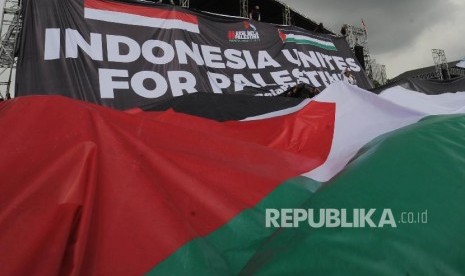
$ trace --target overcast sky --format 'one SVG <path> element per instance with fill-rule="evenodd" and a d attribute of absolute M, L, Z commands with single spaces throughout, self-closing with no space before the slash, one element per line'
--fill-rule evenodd
<path fill-rule="evenodd" d="M 458 60 L 465 57 L 465 0 L 347 0 L 281 0 L 292 8 L 299 11 L 314 21 L 321 22 L 338 34 L 343 23 L 361 27 L 361 18 L 367 27 L 368 37 L 368 45 L 372 58 L 376 59 L 378 63 L 386 65 L 387 74 L 388 78 L 392 78 L 406 71 L 434 64 L 432 58 L 431 49 L 435 48 L 444 49 L 448 62 Z"/>

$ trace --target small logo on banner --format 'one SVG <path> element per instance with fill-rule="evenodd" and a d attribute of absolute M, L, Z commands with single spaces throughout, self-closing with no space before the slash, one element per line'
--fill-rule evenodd
<path fill-rule="evenodd" d="M 258 32 L 255 26 L 251 24 L 247 21 L 243 21 L 244 30 L 232 30 L 228 31 L 228 38 L 229 42 L 255 42 L 260 41 L 260 37 Z"/>

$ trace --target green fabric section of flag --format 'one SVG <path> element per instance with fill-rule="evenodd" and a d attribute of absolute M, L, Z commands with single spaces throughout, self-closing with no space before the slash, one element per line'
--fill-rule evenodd
<path fill-rule="evenodd" d="M 271 193 L 252 209 L 248 209 L 242 212 L 228 223 L 212 233 L 205 237 L 194 239 L 179 249 L 172 255 L 150 271 L 147 275 L 231 275 L 238 274 L 243 267 L 268 238 L 274 234 L 277 229 L 265 227 L 265 209 L 270 208 L 296 208 L 309 199 L 320 186 L 320 183 L 305 177 L 297 177 L 287 181 L 280 185 Z"/>
<path fill-rule="evenodd" d="M 347 209 L 350 215 L 352 210 L 359 208 L 376 208 L 377 212 L 372 221 L 378 221 L 381 210 L 388 208 L 392 210 L 397 227 L 385 226 L 381 228 L 326 228 L 312 228 L 306 223 L 297 228 L 283 228 L 270 237 L 250 260 L 240 273 L 258 275 L 465 275 L 465 235 L 465 157 L 465 115 L 430 117 L 410 126 L 379 137 L 361 150 L 359 154 L 343 172 L 323 187 L 299 208 L 318 210 L 325 208 Z M 414 213 L 416 223 L 401 223 L 407 221 L 409 212 Z M 417 221 L 417 214 L 428 214 Z M 348 220 L 354 218 L 349 215 Z"/>
<path fill-rule="evenodd" d="M 324 49 L 334 51 L 338 50 L 337 49 L 334 45 L 326 45 L 319 43 L 316 41 L 314 41 L 306 39 L 288 38 L 286 38 L 285 42 L 288 43 L 294 43 L 299 44 L 310 45 Z"/>

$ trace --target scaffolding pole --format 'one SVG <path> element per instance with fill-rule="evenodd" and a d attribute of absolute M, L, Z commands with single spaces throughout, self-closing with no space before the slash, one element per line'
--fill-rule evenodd
<path fill-rule="evenodd" d="M 288 5 L 284 5 L 283 12 L 283 25 L 288 25 L 288 26 L 292 25 L 291 20 L 291 13 L 290 9 Z"/>
<path fill-rule="evenodd" d="M 249 15 L 248 0 L 240 0 L 240 16 L 242 17 L 249 18 Z"/>
<path fill-rule="evenodd" d="M 367 41 L 367 33 L 365 29 L 346 24 L 344 25 L 345 31 L 345 37 L 351 49 L 355 50 L 355 46 L 363 46 L 363 55 L 365 66 L 365 71 L 368 76 L 372 81 L 377 81 L 381 86 L 387 82 L 386 69 L 385 65 L 378 64 L 375 59 L 371 57 Z"/>
<path fill-rule="evenodd" d="M 432 49 L 432 53 L 434 64 L 435 65 L 436 77 L 441 80 L 445 80 L 450 79 L 450 74 L 448 65 L 444 50 L 442 49 Z"/>
<path fill-rule="evenodd" d="M 15 51 L 17 46 L 17 42 L 19 38 L 19 34 L 21 29 L 21 10 L 22 0 L 5 0 L 4 4 L 1 23 L 0 46 L 0 97 L 6 99 L 11 98 L 12 87 L 11 84 L 16 65 Z"/>
<path fill-rule="evenodd" d="M 182 7 L 189 8 L 189 0 L 180 0 L 180 4 Z"/>

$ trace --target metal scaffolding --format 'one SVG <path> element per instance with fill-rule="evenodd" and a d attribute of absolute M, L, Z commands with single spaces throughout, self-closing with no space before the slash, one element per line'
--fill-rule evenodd
<path fill-rule="evenodd" d="M 182 7 L 189 8 L 189 0 L 180 0 L 180 4 Z"/>
<path fill-rule="evenodd" d="M 381 85 L 385 84 L 387 81 L 386 70 L 385 65 L 379 64 L 371 57 L 367 41 L 367 31 L 363 28 L 357 27 L 349 25 L 344 25 L 345 31 L 345 36 L 348 43 L 351 48 L 355 50 L 355 46 L 363 46 L 363 55 L 365 66 L 365 71 L 370 79 L 377 82 Z"/>
<path fill-rule="evenodd" d="M 445 54 L 445 51 L 442 49 L 432 49 L 432 54 L 436 73 L 436 77 L 441 80 L 445 80 L 450 79 L 450 73 L 447 61 Z"/>
<path fill-rule="evenodd" d="M 283 25 L 292 25 L 291 18 L 291 12 L 289 6 L 286 4 L 284 4 L 283 13 Z"/>
<path fill-rule="evenodd" d="M 378 85 L 382 85 L 386 83 L 387 81 L 387 77 L 386 72 L 385 65 L 380 64 L 376 62 L 376 59 L 371 59 L 370 62 L 371 77 L 370 77 L 373 82 L 377 81 Z"/>
<path fill-rule="evenodd" d="M 3 8 L 2 19 L 0 29 L 1 33 L 0 50 L 0 97 L 4 99 L 9 99 L 14 89 L 14 88 L 11 84 L 16 65 L 15 51 L 16 49 L 22 22 L 21 17 L 21 10 L 22 0 L 6 0 Z"/>
<path fill-rule="evenodd" d="M 364 29 L 350 25 L 344 25 L 346 28 L 346 39 L 349 45 L 352 49 L 357 45 L 359 46 L 363 46 L 364 48 L 368 49 L 367 44 L 367 34 Z"/>
<path fill-rule="evenodd" d="M 249 16 L 248 0 L 240 0 L 240 16 L 243 17 L 248 18 Z"/>
<path fill-rule="evenodd" d="M 363 54 L 365 66 L 365 70 L 367 74 L 371 79 L 372 77 L 372 63 L 370 55 L 368 46 L 367 45 L 367 34 L 365 30 L 361 28 L 346 24 L 344 27 L 346 32 L 345 36 L 348 43 L 351 49 L 355 50 L 355 46 L 359 46 L 363 47 Z"/>

